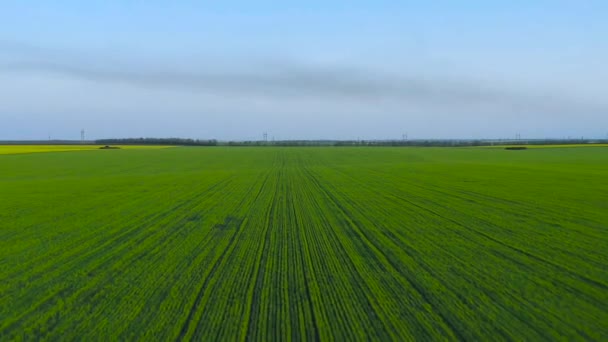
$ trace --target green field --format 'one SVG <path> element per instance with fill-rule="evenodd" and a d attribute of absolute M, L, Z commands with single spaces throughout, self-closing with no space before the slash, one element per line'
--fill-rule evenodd
<path fill-rule="evenodd" d="M 601 147 L 605 148 L 608 147 L 608 144 L 593 143 L 595 144 L 566 144 L 558 145 L 560 144 L 538 145 L 528 145 L 524 144 L 510 145 L 498 145 L 480 146 L 477 148 L 495 148 L 518 147 L 526 147 L 527 149 L 550 148 L 558 148 L 562 149 L 565 148 L 579 148 L 584 147 L 588 148 L 595 147 Z"/>
<path fill-rule="evenodd" d="M 608 148 L 559 148 L 518 151 L 477 148 L 326 148 L 183 147 L 170 149 L 87 151 L 0 155 L 0 340 L 156 340 L 160 341 L 273 340 L 490 340 L 608 340 Z"/>

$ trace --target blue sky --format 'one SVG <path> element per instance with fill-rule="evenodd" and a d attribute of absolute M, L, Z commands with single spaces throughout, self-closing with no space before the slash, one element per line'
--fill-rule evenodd
<path fill-rule="evenodd" d="M 265 130 L 277 139 L 328 138 L 350 139 L 399 138 L 406 131 L 411 138 L 459 138 L 512 137 L 518 132 L 524 137 L 605 137 L 608 132 L 608 22 L 608 4 L 603 1 L 446 1 L 421 2 L 395 1 L 312 1 L 278 4 L 273 1 L 172 2 L 166 1 L 3 1 L 0 5 L 0 139 L 79 138 L 80 128 L 85 128 L 89 138 L 150 136 L 231 139 L 258 139 Z"/>

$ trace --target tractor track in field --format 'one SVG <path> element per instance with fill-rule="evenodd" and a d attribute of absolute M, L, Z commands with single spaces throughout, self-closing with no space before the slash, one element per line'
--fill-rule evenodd
<path fill-rule="evenodd" d="M 498 244 L 534 259 L 540 262 L 545 263 L 553 267 L 596 286 L 604 290 L 608 289 L 608 285 L 606 285 L 584 276 L 576 273 L 558 264 L 552 262 L 520 248 L 510 245 L 479 230 L 468 226 L 450 217 L 446 216 L 419 203 L 398 194 L 394 194 L 394 196 L 400 199 L 400 200 L 431 214 L 443 220 L 448 221 L 466 230 L 474 232 L 479 235 Z M 501 229 L 493 223 L 483 219 L 477 218 L 477 220 L 483 222 L 485 226 L 492 226 Z M 443 206 L 439 203 L 435 203 L 435 206 L 440 208 Z"/>
<path fill-rule="evenodd" d="M 507 244 L 495 238 L 490 237 L 489 234 L 483 233 L 466 225 L 459 222 L 428 208 L 422 204 L 416 203 L 411 199 L 395 193 L 394 196 L 405 202 L 422 210 L 430 213 L 442 220 L 450 221 L 452 223 L 466 230 L 475 232 L 475 233 L 503 246 L 516 251 L 521 254 L 536 260 L 542 263 L 546 263 L 552 267 L 562 270 L 561 266 L 549 262 L 545 262 L 545 259 L 537 257 L 518 248 Z M 589 303 L 599 309 L 601 306 L 596 299 L 589 297 L 588 295 L 566 283 L 558 279 L 551 280 L 572 292 L 577 293 Z M 522 267 L 525 264 L 510 257 L 504 258 Z M 425 267 L 430 274 L 434 274 L 431 268 L 429 268 L 422 263 L 420 263 L 421 267 Z M 487 225 L 493 225 L 492 223 L 484 220 L 481 220 Z M 522 322 L 533 328 L 533 327 L 528 324 L 524 318 Z M 562 317 L 555 316 L 556 319 L 562 320 Z M 457 289 L 452 289 L 453 293 L 457 293 Z M 418 188 L 425 189 L 420 185 L 416 185 Z M 360 186 L 369 187 L 366 183 Z M 525 265 L 527 269 L 531 270 L 530 266 Z M 564 324 L 569 325 L 569 322 L 564 321 Z M 572 271 L 567 273 L 573 275 Z M 450 194 L 444 193 L 446 196 Z M 441 207 L 440 205 L 436 205 L 437 207 Z M 501 255 L 505 255 L 503 252 Z"/>
<path fill-rule="evenodd" d="M 376 255 L 378 252 L 387 261 L 389 265 L 409 283 L 421 297 L 424 301 L 434 307 L 433 312 L 439 316 L 442 321 L 459 340 L 464 340 L 464 336 L 460 332 L 442 312 L 441 310 L 437 310 L 436 304 L 433 304 L 434 301 L 429 299 L 424 288 L 420 287 L 412 278 L 408 278 L 403 272 L 401 266 L 395 262 L 391 256 L 384 252 L 382 248 L 372 241 L 368 235 L 364 232 L 365 230 L 354 221 L 350 221 L 362 239 L 368 247 L 373 245 L 373 249 L 369 249 L 369 255 Z M 311 174 L 311 176 L 318 185 L 318 186 L 324 193 L 340 211 L 344 217 L 354 217 L 344 205 L 336 198 L 334 194 L 321 184 L 319 180 Z M 380 260 L 378 260 L 379 265 L 385 264 Z"/>
<path fill-rule="evenodd" d="M 212 266 L 204 281 L 197 292 L 195 301 L 193 305 L 190 309 L 187 317 L 180 331 L 180 334 L 177 340 L 180 341 L 184 340 L 187 332 L 188 332 L 194 317 L 200 305 L 208 285 L 217 271 L 218 271 L 220 266 L 233 249 L 236 239 L 238 235 L 238 230 L 231 235 L 226 246 L 222 251 L 219 257 L 215 261 Z"/>
<path fill-rule="evenodd" d="M 93 259 L 105 251 L 107 247 L 113 245 L 122 240 L 128 240 L 140 233 L 142 228 L 145 227 L 166 217 L 171 213 L 178 211 L 189 205 L 197 205 L 195 199 L 204 196 L 208 192 L 228 183 L 231 179 L 225 179 L 213 185 L 203 191 L 193 191 L 197 194 L 193 197 L 188 195 L 181 197 L 185 199 L 178 204 L 159 213 L 154 213 L 149 215 L 143 220 L 139 217 L 137 224 L 131 228 L 112 237 L 112 239 L 103 241 L 102 243 L 96 244 L 94 248 L 90 249 L 84 254 L 80 254 L 78 249 L 67 249 L 75 251 L 71 254 L 62 254 L 61 256 L 65 258 L 75 255 L 79 255 L 78 259 L 72 259 L 71 263 L 81 261 L 85 258 Z M 51 261 L 48 256 L 40 258 L 47 259 L 49 263 L 48 267 L 44 269 L 40 269 L 37 274 L 44 274 L 48 273 L 49 269 L 56 267 Z M 84 240 L 73 242 L 77 247 L 86 241 Z M 18 275 L 14 274 L 9 276 L 14 278 Z M 31 278 L 27 281 L 32 281 L 37 278 Z M 21 273 L 26 273 L 26 270 L 21 270 Z M 129 246 L 123 246 L 124 249 Z"/>
<path fill-rule="evenodd" d="M 445 216 L 411 200 L 401 196 L 395 195 L 401 200 L 422 210 L 430 213 L 442 220 L 449 221 L 462 228 L 471 230 L 469 227 L 457 221 Z M 553 281 L 570 290 L 578 294 L 592 305 L 600 309 L 601 305 L 591 297 L 567 284 L 559 280 L 555 279 Z M 544 259 L 540 258 L 536 258 L 522 250 L 499 242 L 499 240 L 489 237 L 489 235 L 472 229 L 474 232 L 503 246 L 517 251 L 522 254 L 544 263 Z M 571 325 L 569 322 L 565 321 L 559 316 L 555 316 L 555 319 L 562 321 L 562 323 L 577 331 L 580 335 L 590 339 L 590 337 L 584 332 Z M 510 310 L 514 316 L 519 318 L 522 323 L 527 325 L 531 329 L 542 335 L 541 331 L 526 321 L 526 318 L 521 317 L 514 311 Z M 507 259 L 516 264 L 520 265 L 520 267 L 524 266 L 531 271 L 531 268 L 509 257 Z M 427 270 L 431 274 L 435 273 L 429 267 L 424 265 L 424 263 L 419 263 L 419 265 Z M 549 262 L 550 265 L 555 268 L 562 269 L 559 266 Z M 365 187 L 370 185 L 365 184 L 361 184 L 361 186 Z M 457 294 L 454 288 L 450 290 Z M 447 289 L 451 287 L 446 284 Z M 439 279 L 435 274 L 435 279 Z M 502 252 L 501 255 L 505 256 Z M 498 302 L 497 298 L 494 299 Z M 488 224 L 492 223 L 486 222 Z"/>
<path fill-rule="evenodd" d="M 214 263 L 212 267 L 198 291 L 193 305 L 190 309 L 187 317 L 181 328 L 180 333 L 176 340 L 181 342 L 185 338 L 193 321 L 194 315 L 197 313 L 200 306 L 206 290 L 211 280 L 213 279 L 221 264 L 223 264 L 233 250 L 236 244 L 237 238 L 242 231 L 242 227 L 246 224 L 247 219 L 238 222 L 238 226 L 230 238 L 226 246 Z M 235 209 L 236 213 L 246 202 L 248 197 L 244 196 Z M 256 200 L 258 198 L 263 188 L 261 187 L 255 196 Z M 269 173 L 263 181 L 262 186 L 265 185 L 270 173 Z M 253 191 L 253 186 L 249 191 Z"/>
<path fill-rule="evenodd" d="M 132 237 L 141 232 L 141 228 L 147 226 L 150 222 L 154 222 L 161 218 L 166 216 L 170 212 L 183 208 L 189 204 L 193 204 L 193 200 L 188 200 L 166 211 L 151 217 L 147 220 L 130 230 L 103 244 L 83 255 L 77 254 L 80 257 L 72 260 L 68 265 L 72 267 L 68 269 L 64 269 L 62 275 L 72 274 L 76 272 L 81 264 L 90 262 L 94 260 L 98 260 L 99 256 L 104 255 L 107 247 L 113 245 L 115 241 L 124 240 L 130 240 Z M 52 305 L 60 298 L 64 298 L 66 294 L 71 294 L 74 290 L 73 286 L 68 285 L 64 285 L 64 287 L 53 295 L 48 297 L 45 301 L 39 302 L 10 325 L 0 327 L 0 330 L 11 331 L 17 325 L 28 317 L 34 314 L 39 308 Z M 117 255 L 120 251 L 129 249 L 131 244 L 127 245 L 123 245 L 120 249 L 112 249 L 113 253 L 108 257 L 116 259 L 121 257 L 121 255 Z M 102 267 L 102 262 L 106 264 L 112 261 L 112 259 L 103 259 L 96 268 L 90 268 L 87 272 L 94 272 Z M 129 268 L 123 268 L 123 270 L 117 274 L 108 275 L 105 279 L 110 279 L 122 273 L 126 272 Z M 37 273 L 39 277 L 49 272 L 49 269 L 43 269 Z M 209 189 L 210 190 L 218 186 L 224 182 L 220 182 Z M 31 282 L 36 280 L 36 278 L 30 278 L 26 281 Z M 198 196 L 203 196 L 206 191 L 199 194 Z M 101 278 L 96 281 L 103 281 Z M 145 238 L 150 238 L 148 234 Z"/>

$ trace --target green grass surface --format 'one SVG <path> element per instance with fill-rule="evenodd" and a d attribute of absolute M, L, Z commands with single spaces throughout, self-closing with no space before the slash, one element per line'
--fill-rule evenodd
<path fill-rule="evenodd" d="M 523 151 L 484 149 L 399 148 L 175 148 L 158 150 L 81 151 L 77 152 L 0 155 L 0 340 L 26 339 L 77 340 L 297 340 L 397 340 L 608 340 L 608 151 L 601 148 L 538 149 Z"/>

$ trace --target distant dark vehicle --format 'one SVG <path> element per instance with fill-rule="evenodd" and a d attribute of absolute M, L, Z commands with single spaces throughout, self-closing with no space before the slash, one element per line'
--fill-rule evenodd
<path fill-rule="evenodd" d="M 105 145 L 105 146 L 100 147 L 100 149 L 120 149 L 120 147 L 114 146 Z"/>
<path fill-rule="evenodd" d="M 527 148 L 528 147 L 520 146 L 512 146 L 510 147 L 506 147 L 505 150 L 526 150 Z"/>

